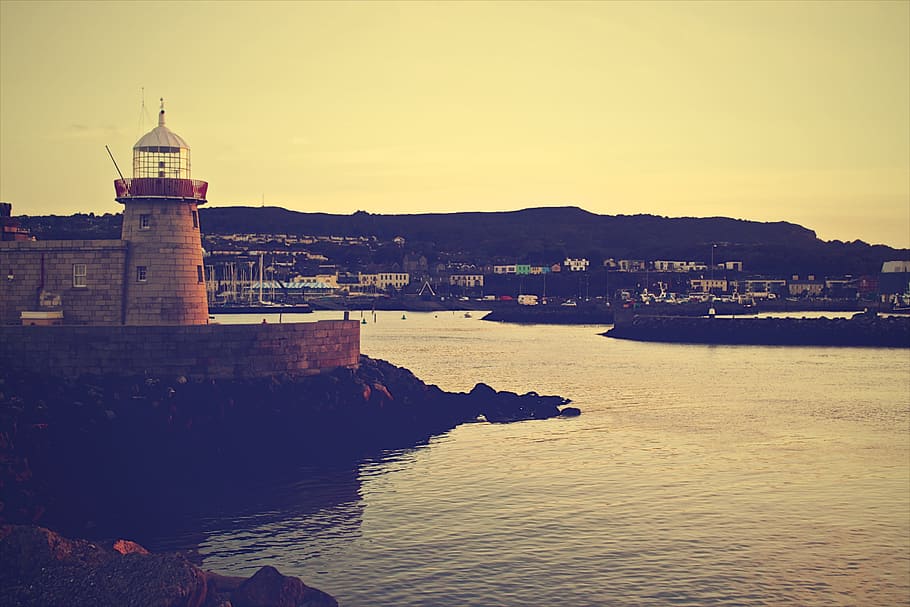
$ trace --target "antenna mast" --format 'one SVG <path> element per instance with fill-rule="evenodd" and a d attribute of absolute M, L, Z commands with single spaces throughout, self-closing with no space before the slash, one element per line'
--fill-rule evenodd
<path fill-rule="evenodd" d="M 138 124 L 138 129 L 137 138 L 144 134 L 146 121 L 150 119 L 147 108 L 145 104 L 144 87 L 140 87 L 141 101 L 140 112 Z"/>

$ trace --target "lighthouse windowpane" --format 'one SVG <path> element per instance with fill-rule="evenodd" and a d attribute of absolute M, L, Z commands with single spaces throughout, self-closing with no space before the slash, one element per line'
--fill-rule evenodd
<path fill-rule="evenodd" d="M 136 266 L 136 276 L 137 282 L 147 282 L 147 266 Z"/>

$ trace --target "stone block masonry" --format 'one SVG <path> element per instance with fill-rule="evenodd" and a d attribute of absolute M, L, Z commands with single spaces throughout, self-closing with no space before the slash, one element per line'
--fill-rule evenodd
<path fill-rule="evenodd" d="M 66 324 L 116 325 L 122 323 L 123 305 L 123 281 L 128 243 L 121 240 L 69 240 L 65 241 L 33 241 L 3 242 L 0 246 L 0 324 L 19 324 L 21 311 L 39 309 L 39 295 L 41 289 L 59 296 Z"/>
<path fill-rule="evenodd" d="M 84 375 L 145 375 L 158 377 L 183 376 L 192 379 L 313 375 L 340 367 L 356 368 L 360 354 L 360 326 L 356 320 L 326 320 L 309 323 L 242 325 L 132 326 L 0 326 L 0 365 L 11 371 L 37 372 L 58 377 L 78 377 Z"/>

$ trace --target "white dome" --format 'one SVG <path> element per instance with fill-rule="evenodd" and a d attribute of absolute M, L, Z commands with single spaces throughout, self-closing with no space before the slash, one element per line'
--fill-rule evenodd
<path fill-rule="evenodd" d="M 165 125 L 165 112 L 163 106 L 159 113 L 159 125 L 141 137 L 134 146 L 134 150 L 141 149 L 160 148 L 164 147 L 189 149 L 188 145 L 184 139 L 169 129 Z"/>

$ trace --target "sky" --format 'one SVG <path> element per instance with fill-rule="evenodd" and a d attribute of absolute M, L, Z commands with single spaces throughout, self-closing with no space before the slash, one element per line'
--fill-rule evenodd
<path fill-rule="evenodd" d="M 29 215 L 118 212 L 112 182 L 118 176 L 104 146 L 109 145 L 124 174 L 131 169 L 132 144 L 157 124 L 158 98 L 165 97 L 167 125 L 191 145 L 193 178 L 209 181 L 209 206 L 268 205 L 310 212 L 379 214 L 511 210 L 541 206 L 578 206 L 594 213 L 735 218 L 800 223 L 822 238 L 910 247 L 910 2 L 275 2 L 53 2 L 0 0 L 0 200 L 14 203 L 13 213 Z"/>

